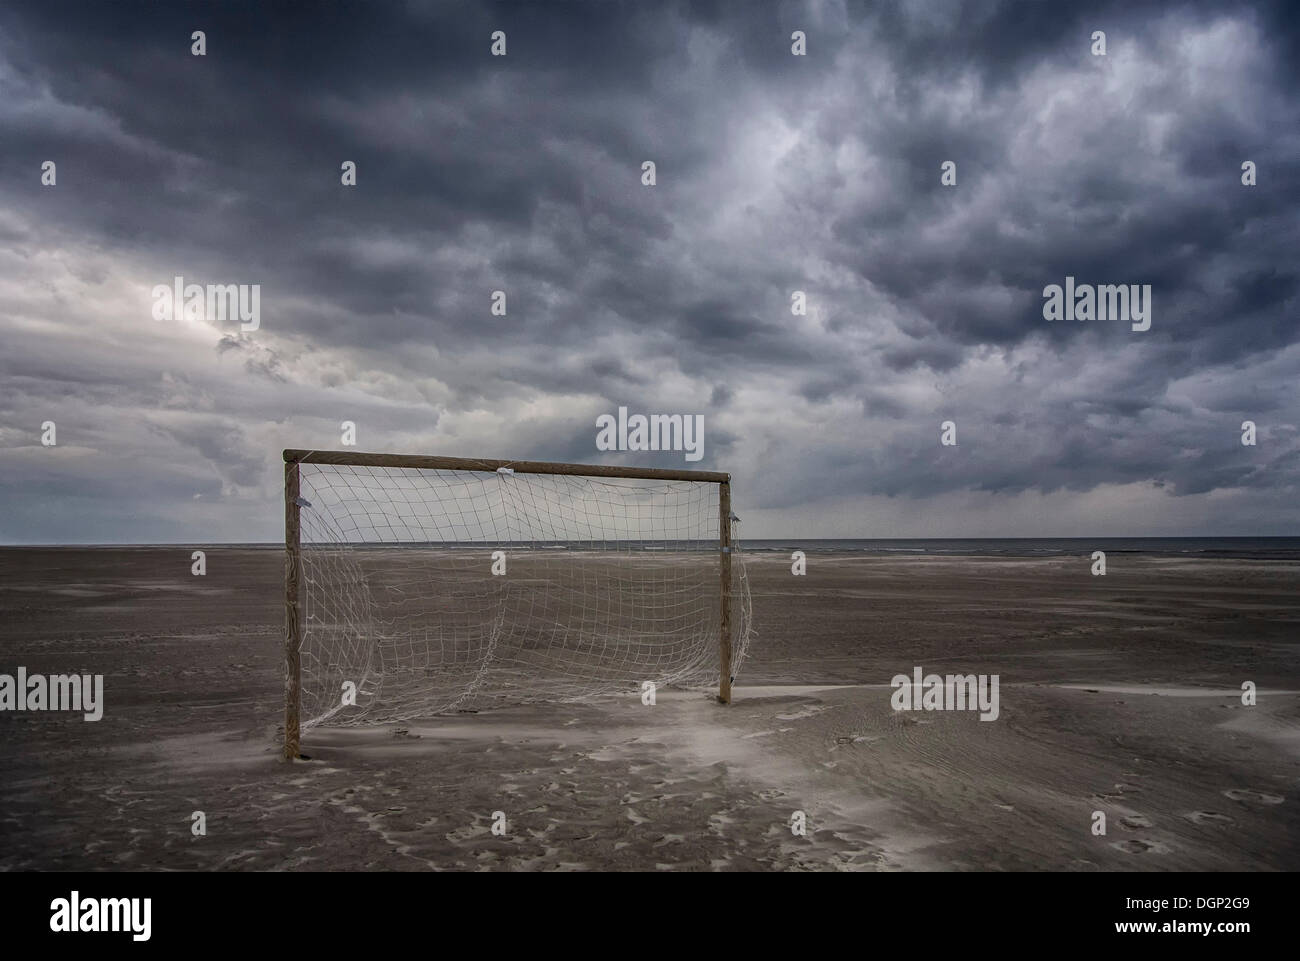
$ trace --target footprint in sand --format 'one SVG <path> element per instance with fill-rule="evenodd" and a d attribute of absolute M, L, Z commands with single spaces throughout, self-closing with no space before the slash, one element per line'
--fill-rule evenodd
<path fill-rule="evenodd" d="M 1283 803 L 1284 797 L 1252 790 L 1238 789 L 1229 789 L 1222 792 L 1227 798 L 1240 802 L 1253 801 L 1259 803 L 1274 805 Z"/>
<path fill-rule="evenodd" d="M 1154 853 L 1161 854 L 1170 852 L 1168 846 L 1161 843 L 1134 839 L 1122 841 L 1112 842 L 1112 846 L 1127 853 L 1134 854 Z"/>
<path fill-rule="evenodd" d="M 1135 830 L 1140 829 L 1144 829 L 1152 827 L 1152 823 L 1147 817 L 1140 815 L 1132 815 L 1119 818 L 1119 823 L 1126 828 Z"/>
<path fill-rule="evenodd" d="M 1234 819 L 1229 816 L 1209 811 L 1194 811 L 1184 815 L 1190 820 L 1198 824 L 1227 824 L 1234 823 Z"/>
<path fill-rule="evenodd" d="M 444 835 L 445 840 L 454 844 L 460 844 L 476 837 L 484 835 L 489 833 L 489 828 L 476 825 L 471 826 L 463 826 L 447 831 Z"/>
<path fill-rule="evenodd" d="M 811 705 L 801 710 L 786 714 L 780 714 L 776 715 L 776 719 L 788 721 L 802 719 L 814 716 L 827 710 L 826 706 Z"/>
<path fill-rule="evenodd" d="M 1128 794 L 1134 794 L 1141 793 L 1141 789 L 1129 784 L 1121 783 L 1114 784 L 1114 793 L 1098 793 L 1091 796 L 1095 799 L 1106 800 L 1113 800 L 1122 799 Z"/>

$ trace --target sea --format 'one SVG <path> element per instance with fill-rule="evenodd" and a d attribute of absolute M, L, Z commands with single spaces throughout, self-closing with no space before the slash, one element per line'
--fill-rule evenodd
<path fill-rule="evenodd" d="M 1300 561 L 1300 537 L 1158 537 L 898 539 L 876 538 L 745 539 L 742 533 L 737 546 L 746 553 L 789 553 L 797 549 L 809 553 L 857 553 L 882 556 L 897 555 L 1042 557 L 1087 554 L 1100 550 L 1110 554 L 1134 553 L 1158 555 L 1287 560 Z M 605 550 L 618 546 L 642 550 L 717 550 L 716 542 L 650 541 L 603 542 Z M 594 546 L 590 541 L 531 541 L 530 546 L 536 549 L 589 550 Z M 121 544 L 117 545 L 57 545 L 67 549 L 99 549 L 132 550 L 177 547 L 173 544 Z M 257 543 L 195 544 L 199 547 L 271 550 L 284 550 L 283 542 Z M 420 544 L 431 548 L 481 550 L 485 541 Z M 355 548 L 389 549 L 392 545 L 377 542 L 370 544 L 351 544 Z M 48 549 L 56 545 L 29 545 Z"/>
<path fill-rule="evenodd" d="M 997 556 L 1039 557 L 1086 554 L 1099 550 L 1109 554 L 1134 553 L 1177 556 L 1300 560 L 1300 537 L 1101 537 L 1097 538 L 971 538 L 949 539 L 769 539 L 741 540 L 745 552 L 790 552 L 796 550 L 821 553 L 851 552 L 876 555 Z"/>

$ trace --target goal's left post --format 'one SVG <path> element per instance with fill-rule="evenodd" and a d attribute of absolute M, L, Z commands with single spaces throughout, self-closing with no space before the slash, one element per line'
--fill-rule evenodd
<path fill-rule="evenodd" d="M 300 498 L 300 476 L 299 463 L 285 452 L 285 603 L 286 617 L 284 646 L 286 671 L 285 684 L 284 758 L 291 761 L 299 756 L 300 745 L 301 669 L 300 657 L 302 638 L 300 594 L 301 551 Z"/>

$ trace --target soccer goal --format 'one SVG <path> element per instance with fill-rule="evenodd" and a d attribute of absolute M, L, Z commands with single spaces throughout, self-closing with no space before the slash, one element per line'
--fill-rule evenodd
<path fill-rule="evenodd" d="M 724 704 L 750 638 L 751 609 L 747 579 L 734 536 L 729 473 L 330 451 L 285 450 L 286 630 L 285 757 L 298 757 L 301 730 L 320 724 L 384 723 L 521 701 L 639 692 L 644 684 L 715 689 Z"/>

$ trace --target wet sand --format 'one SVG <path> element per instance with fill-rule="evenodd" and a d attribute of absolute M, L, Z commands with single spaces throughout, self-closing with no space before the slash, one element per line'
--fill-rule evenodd
<path fill-rule="evenodd" d="M 579 870 L 583 869 L 1294 870 L 1300 867 L 1300 563 L 1111 554 L 1107 577 L 1091 577 L 1088 558 L 948 558 L 809 555 L 807 577 L 794 577 L 780 554 L 748 557 L 757 634 L 727 708 L 699 692 L 662 692 L 653 707 L 636 696 L 521 706 L 368 729 L 313 729 L 303 739 L 310 762 L 280 762 L 282 569 L 278 551 L 207 547 L 208 575 L 190 576 L 193 546 L 161 549 L 0 549 L 0 673 L 104 673 L 106 707 L 100 723 L 49 713 L 0 713 L 0 869 Z M 926 672 L 1000 675 L 1000 718 L 986 723 L 970 712 L 894 712 L 889 680 L 918 666 Z M 1257 706 L 1241 706 L 1242 682 L 1259 686 Z M 206 813 L 206 837 L 190 833 L 195 810 Z M 806 837 L 789 831 L 796 810 L 808 820 Z M 490 831 L 495 811 L 505 814 L 506 835 Z M 1096 811 L 1106 814 L 1106 835 L 1091 831 Z"/>

